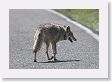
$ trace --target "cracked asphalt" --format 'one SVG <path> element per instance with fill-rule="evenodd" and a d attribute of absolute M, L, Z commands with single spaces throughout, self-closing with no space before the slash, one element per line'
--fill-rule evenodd
<path fill-rule="evenodd" d="M 35 9 L 10 9 L 9 12 L 9 69 L 98 69 L 99 67 L 99 42 L 90 35 L 86 33 L 86 32 L 75 25 L 67 21 L 63 18 L 52 13 L 46 10 L 42 9 L 43 10 Z M 58 42 L 57 45 L 57 50 L 58 54 L 56 56 L 59 61 L 57 62 L 52 62 L 54 61 L 48 62 L 47 57 L 45 51 L 45 44 L 43 44 L 41 49 L 40 50 L 37 54 L 37 63 L 33 62 L 33 57 L 32 48 L 34 40 L 34 35 L 38 25 L 40 24 L 47 23 L 51 23 L 49 22 L 63 24 L 68 25 L 70 26 L 72 31 L 77 39 L 77 41 L 72 43 L 67 40 Z M 49 51 L 49 55 L 52 56 L 52 52 L 51 47 L 50 45 Z"/>

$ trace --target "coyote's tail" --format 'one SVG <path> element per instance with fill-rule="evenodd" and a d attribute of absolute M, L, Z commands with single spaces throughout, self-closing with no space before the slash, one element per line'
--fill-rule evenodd
<path fill-rule="evenodd" d="M 38 29 L 34 37 L 34 42 L 33 49 L 33 53 L 35 53 L 39 50 L 40 50 L 43 40 L 43 31 L 41 30 L 38 31 Z"/>

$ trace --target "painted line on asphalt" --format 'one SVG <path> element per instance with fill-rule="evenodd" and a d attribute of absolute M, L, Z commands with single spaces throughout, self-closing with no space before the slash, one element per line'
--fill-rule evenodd
<path fill-rule="evenodd" d="M 79 27 L 85 31 L 87 32 L 85 33 L 87 33 L 97 40 L 98 42 L 99 40 L 99 36 L 86 27 L 77 22 L 70 19 L 64 15 L 60 13 L 53 10 L 48 9 L 47 11 L 48 11 L 59 16 L 63 18 L 69 22 L 70 22 Z"/>

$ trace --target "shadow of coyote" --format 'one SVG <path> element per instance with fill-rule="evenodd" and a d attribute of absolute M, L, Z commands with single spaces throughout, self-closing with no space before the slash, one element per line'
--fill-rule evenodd
<path fill-rule="evenodd" d="M 46 23 L 48 24 L 43 24 L 39 25 L 37 30 L 36 31 L 34 38 L 33 52 L 34 56 L 34 62 L 38 62 L 36 60 L 36 55 L 37 51 L 39 51 L 43 42 L 45 42 L 46 46 L 46 52 L 48 60 L 50 60 L 54 59 L 54 61 L 57 61 L 56 56 L 57 53 L 56 44 L 58 41 L 66 40 L 70 40 L 68 41 L 73 42 L 73 40 L 76 41 L 77 40 L 74 36 L 70 29 L 70 26 L 60 25 L 60 24 Z M 48 50 L 50 43 L 51 43 L 53 51 L 54 56 L 53 56 L 50 58 L 48 54 Z"/>

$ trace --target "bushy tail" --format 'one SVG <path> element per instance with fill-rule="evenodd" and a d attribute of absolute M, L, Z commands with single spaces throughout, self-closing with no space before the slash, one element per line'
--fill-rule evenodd
<path fill-rule="evenodd" d="M 41 30 L 39 31 L 37 31 L 34 37 L 34 42 L 33 49 L 33 53 L 35 53 L 39 50 L 40 50 L 43 40 L 43 31 Z"/>

